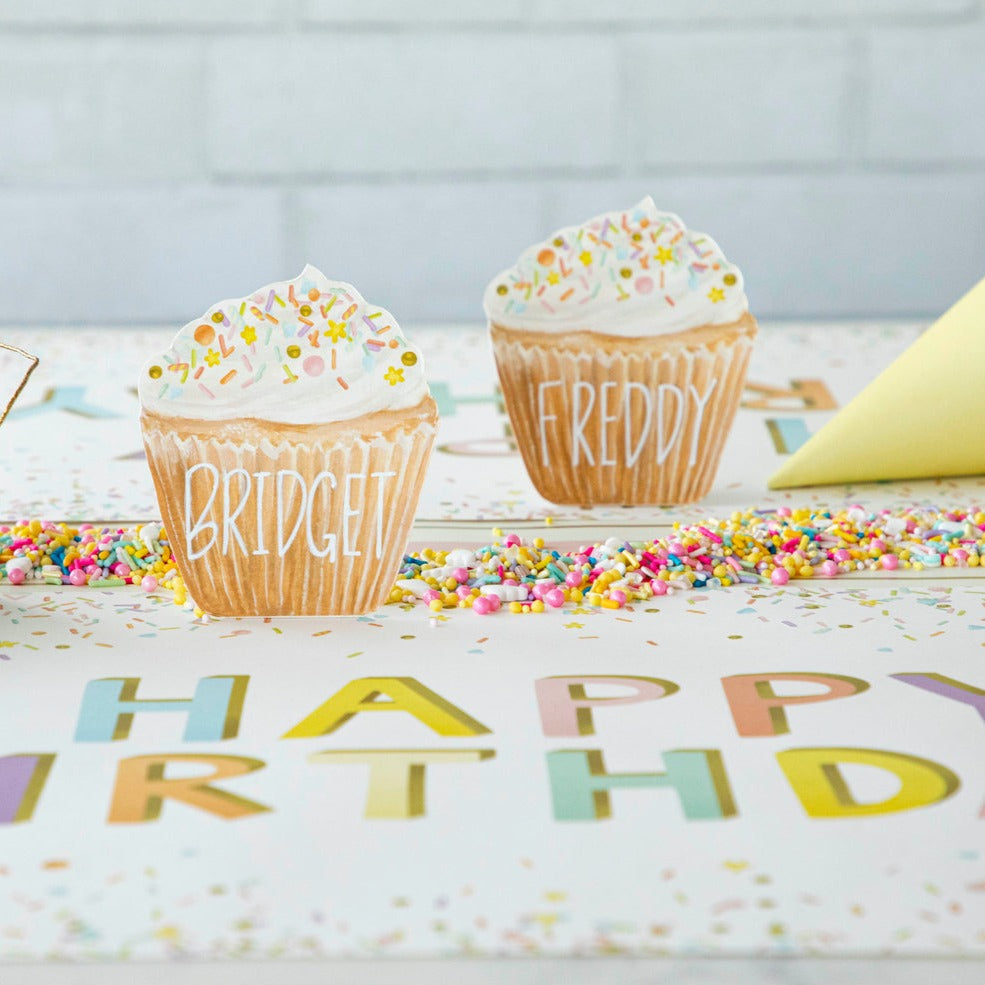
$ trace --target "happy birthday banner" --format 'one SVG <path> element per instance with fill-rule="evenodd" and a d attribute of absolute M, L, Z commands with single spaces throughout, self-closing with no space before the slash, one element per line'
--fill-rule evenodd
<path fill-rule="evenodd" d="M 985 951 L 985 794 L 981 765 L 985 728 L 985 582 L 916 577 L 827 581 L 677 594 L 615 611 L 578 607 L 514 617 L 391 605 L 361 618 L 203 620 L 138 590 L 0 585 L 0 958 L 6 960 L 489 955 L 834 954 L 982 955 Z M 984 500 L 981 478 L 768 493 L 765 477 L 916 336 L 917 326 L 764 327 L 714 489 L 703 505 L 672 510 L 554 507 L 535 494 L 515 448 L 482 329 L 417 331 L 443 421 L 418 512 L 418 531 L 429 543 L 486 539 L 489 526 L 536 524 L 540 536 L 597 538 L 623 525 L 641 531 L 755 506 L 838 504 L 970 506 Z M 92 330 L 5 333 L 42 360 L 0 431 L 0 458 L 18 466 L 0 476 L 1 514 L 88 520 L 157 518 L 157 509 L 140 439 L 132 381 L 143 359 L 171 329 L 114 336 Z M 78 382 L 77 367 L 93 350 L 111 344 L 119 370 L 98 388 Z"/>
<path fill-rule="evenodd" d="M 980 854 L 985 687 L 980 665 L 983 590 L 966 581 L 937 589 L 907 584 L 694 593 L 618 614 L 590 609 L 480 620 L 466 612 L 435 616 L 394 605 L 362 618 L 188 621 L 187 614 L 154 599 L 110 591 L 0 592 L 5 614 L 0 715 L 0 939 L 5 957 L 139 957 L 256 955 L 712 953 L 975 953 L 985 952 L 985 857 Z"/>

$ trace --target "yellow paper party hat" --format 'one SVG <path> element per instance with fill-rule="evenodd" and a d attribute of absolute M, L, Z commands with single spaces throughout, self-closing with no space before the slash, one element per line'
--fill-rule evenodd
<path fill-rule="evenodd" d="M 985 473 L 985 279 L 966 294 L 774 473 L 768 482 L 771 488 Z"/>

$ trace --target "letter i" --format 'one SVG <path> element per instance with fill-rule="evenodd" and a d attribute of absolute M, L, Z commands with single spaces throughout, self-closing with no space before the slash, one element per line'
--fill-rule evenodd
<path fill-rule="evenodd" d="M 21 754 L 0 757 L 0 825 L 22 822 L 31 818 L 55 758 L 55 754 Z"/>

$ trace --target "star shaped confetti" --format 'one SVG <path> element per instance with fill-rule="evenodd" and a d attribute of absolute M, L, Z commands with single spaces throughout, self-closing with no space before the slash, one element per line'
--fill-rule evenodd
<path fill-rule="evenodd" d="M 349 338 L 347 331 L 347 325 L 346 321 L 336 322 L 330 319 L 328 321 L 329 328 L 324 333 L 325 336 L 330 338 L 333 343 L 338 343 L 340 340 Z"/>

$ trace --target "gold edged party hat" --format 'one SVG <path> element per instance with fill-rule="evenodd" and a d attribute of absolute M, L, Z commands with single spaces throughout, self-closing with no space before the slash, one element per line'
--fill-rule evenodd
<path fill-rule="evenodd" d="M 775 472 L 767 483 L 771 489 L 813 485 L 964 475 L 985 473 L 985 280 L 981 280 Z"/>
<path fill-rule="evenodd" d="M 1 425 L 30 378 L 39 361 L 37 357 L 15 346 L 0 342 L 0 425 Z"/>

